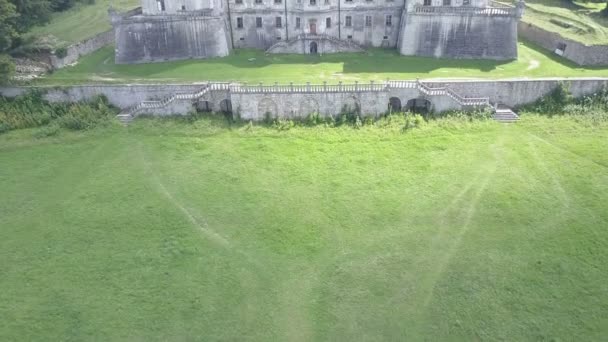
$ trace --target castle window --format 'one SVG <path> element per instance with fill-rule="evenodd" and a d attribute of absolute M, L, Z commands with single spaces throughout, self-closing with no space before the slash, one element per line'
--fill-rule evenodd
<path fill-rule="evenodd" d="M 332 18 L 328 17 L 326 19 L 326 28 L 331 28 L 331 19 Z"/>
<path fill-rule="evenodd" d="M 424 1 L 423 5 L 426 6 L 432 6 L 432 0 L 424 0 Z"/>
<path fill-rule="evenodd" d="M 352 39 L 352 35 L 348 35 L 347 38 L 348 39 Z"/>
<path fill-rule="evenodd" d="M 351 27 L 352 25 L 352 17 L 350 16 L 346 16 L 345 19 L 345 26 L 347 27 Z"/>
<path fill-rule="evenodd" d="M 243 18 L 241 17 L 237 17 L 237 27 L 238 29 L 242 29 L 243 27 Z"/>
<path fill-rule="evenodd" d="M 471 0 L 463 0 L 463 6 L 470 6 L 471 4 Z"/>
<path fill-rule="evenodd" d="M 157 0 L 157 3 L 158 9 L 160 12 L 164 12 L 166 8 L 165 9 L 165 4 L 164 0 Z"/>
<path fill-rule="evenodd" d="M 316 0 L 310 0 L 310 5 L 316 5 Z"/>
<path fill-rule="evenodd" d="M 277 4 L 281 4 L 282 2 L 282 0 L 274 0 L 274 3 Z"/>
<path fill-rule="evenodd" d="M 298 29 L 301 27 L 301 19 L 300 17 L 296 17 L 295 28 Z"/>
<path fill-rule="evenodd" d="M 345 2 L 353 2 L 353 0 L 345 0 Z"/>
<path fill-rule="evenodd" d="M 392 15 L 387 15 L 386 18 L 386 26 L 392 26 Z"/>
<path fill-rule="evenodd" d="M 323 2 L 327 5 L 330 4 L 330 0 L 326 0 Z"/>
<path fill-rule="evenodd" d="M 260 17 L 256 17 L 256 26 L 257 28 L 261 28 L 262 26 L 262 18 Z"/>
<path fill-rule="evenodd" d="M 240 41 L 244 41 L 246 39 L 244 37 L 240 37 Z"/>
<path fill-rule="evenodd" d="M 282 22 L 281 17 L 275 17 L 275 25 L 277 28 L 281 28 L 282 26 Z"/>
<path fill-rule="evenodd" d="M 372 16 L 365 16 L 365 26 L 370 27 L 372 26 Z"/>
<path fill-rule="evenodd" d="M 277 39 L 275 40 L 280 40 L 283 38 L 279 36 L 275 38 Z"/>
<path fill-rule="evenodd" d="M 384 41 L 385 40 L 388 40 L 388 36 L 383 36 Z"/>
<path fill-rule="evenodd" d="M 186 10 L 186 6 L 185 5 L 181 5 L 181 10 L 184 11 Z"/>
<path fill-rule="evenodd" d="M 243 2 L 243 0 L 235 0 L 235 3 L 238 4 L 242 4 Z"/>
<path fill-rule="evenodd" d="M 255 0 L 255 3 L 258 4 L 262 4 L 263 1 L 261 0 Z"/>
<path fill-rule="evenodd" d="M 451 6 L 451 0 L 443 0 L 443 6 Z"/>

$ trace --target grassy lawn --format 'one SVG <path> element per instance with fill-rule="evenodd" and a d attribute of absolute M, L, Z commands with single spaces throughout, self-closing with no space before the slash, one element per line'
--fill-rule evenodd
<path fill-rule="evenodd" d="M 551 77 L 608 77 L 608 68 L 590 68 L 580 67 L 562 58 L 549 53 L 528 43 L 519 43 L 519 59 L 515 61 L 503 62 L 485 60 L 458 60 L 400 56 L 396 51 L 376 49 L 363 53 L 346 53 L 321 56 L 297 55 L 267 55 L 258 50 L 235 50 L 231 56 L 206 60 L 193 60 L 132 65 L 118 65 L 114 63 L 113 47 L 108 47 L 81 59 L 78 65 L 58 70 L 53 74 L 37 80 L 36 84 L 75 84 L 79 83 L 172 82 L 222 81 L 299 83 L 306 82 L 368 81 L 373 80 L 427 78 L 480 78 Z"/>
<path fill-rule="evenodd" d="M 27 34 L 30 35 L 52 35 L 67 44 L 75 43 L 84 40 L 104 31 L 111 29 L 110 21 L 107 10 L 111 6 L 120 11 L 129 10 L 141 5 L 140 0 L 96 0 L 94 5 L 79 4 L 73 8 L 65 12 L 55 13 L 49 24 L 40 27 L 36 27 Z"/>
<path fill-rule="evenodd" d="M 601 15 L 600 11 L 606 7 L 606 2 L 571 2 L 563 0 L 532 0 L 526 2 L 527 8 L 524 16 L 522 20 L 540 27 L 549 31 L 556 32 L 564 37 L 590 45 L 604 44 L 608 44 L 608 17 Z M 567 24 L 571 27 L 565 27 L 555 22 L 556 21 Z"/>
<path fill-rule="evenodd" d="M 284 131 L 254 126 L 227 127 L 210 119 L 190 124 L 158 120 L 139 120 L 131 126 L 33 139 L 31 129 L 0 134 L 0 317 L 0 340 L 250 340 L 254 341 L 367 340 L 603 340 L 608 333 L 608 171 L 608 129 L 583 125 L 571 119 L 525 117 L 517 124 L 437 122 L 405 134 L 391 128 L 300 128 Z"/>

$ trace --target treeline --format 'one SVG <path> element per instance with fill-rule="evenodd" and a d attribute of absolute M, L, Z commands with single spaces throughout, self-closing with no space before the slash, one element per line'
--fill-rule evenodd
<path fill-rule="evenodd" d="M 22 43 L 21 36 L 34 26 L 46 24 L 50 21 L 52 13 L 67 10 L 79 2 L 93 3 L 95 0 L 0 0 L 0 83 L 7 82 L 14 69 L 10 59 L 6 54 L 8 51 L 17 47 Z"/>

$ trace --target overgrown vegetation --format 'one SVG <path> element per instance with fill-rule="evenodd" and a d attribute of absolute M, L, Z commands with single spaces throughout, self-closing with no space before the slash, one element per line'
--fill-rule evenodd
<path fill-rule="evenodd" d="M 51 103 L 43 99 L 42 93 L 37 92 L 33 92 L 26 95 L 13 98 L 8 98 L 0 97 L 0 133 L 16 129 L 47 126 L 46 132 L 57 132 L 56 128 L 63 128 L 71 130 L 83 130 L 106 124 L 117 114 L 117 110 L 110 105 L 105 97 L 100 96 L 89 102 L 71 103 Z"/>
<path fill-rule="evenodd" d="M 531 113 L 548 116 L 572 116 L 578 121 L 584 121 L 593 124 L 598 124 L 608 122 L 608 89 L 604 89 L 595 94 L 578 98 L 574 98 L 569 91 L 569 84 L 566 82 L 561 82 L 549 95 L 542 98 L 534 103 L 521 108 L 521 112 L 524 115 Z"/>

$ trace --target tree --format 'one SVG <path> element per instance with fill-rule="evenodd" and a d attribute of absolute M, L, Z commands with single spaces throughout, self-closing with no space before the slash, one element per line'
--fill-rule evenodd
<path fill-rule="evenodd" d="M 47 0 L 9 0 L 15 5 L 17 13 L 19 13 L 19 16 L 16 21 L 15 29 L 21 33 L 25 32 L 35 25 L 41 25 L 46 23 L 50 20 L 51 14 L 51 3 Z"/>
<path fill-rule="evenodd" d="M 15 67 L 10 57 L 6 55 L 0 55 L 0 84 L 4 84 L 8 82 L 14 73 L 15 69 Z"/>
<path fill-rule="evenodd" d="M 6 0 L 0 0 L 0 53 L 9 49 L 12 45 L 13 41 L 18 35 L 15 29 L 16 20 L 19 16 L 14 5 Z"/>

